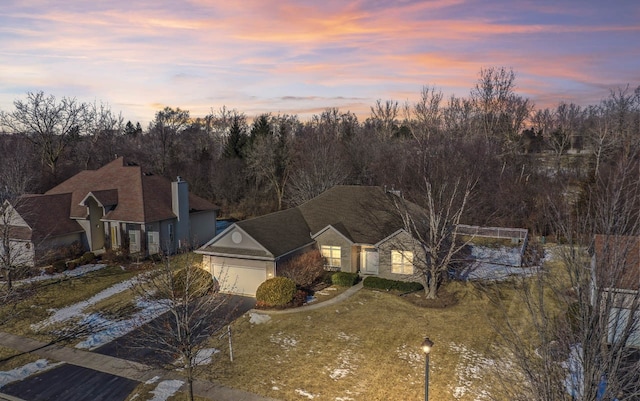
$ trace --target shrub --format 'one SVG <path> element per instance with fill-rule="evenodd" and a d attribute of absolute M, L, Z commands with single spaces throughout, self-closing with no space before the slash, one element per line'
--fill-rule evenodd
<path fill-rule="evenodd" d="M 256 300 L 259 304 L 271 307 L 276 306 L 284 306 L 292 301 L 296 292 L 296 285 L 293 280 L 286 277 L 274 277 L 263 282 L 258 288 L 256 292 Z"/>
<path fill-rule="evenodd" d="M 298 286 L 308 288 L 320 280 L 324 273 L 324 259 L 318 250 L 313 250 L 304 253 L 288 261 L 281 266 L 278 266 L 278 275 L 282 277 L 287 277 L 294 281 Z"/>
<path fill-rule="evenodd" d="M 340 286 L 349 287 L 355 285 L 358 281 L 359 277 L 357 273 L 338 272 L 331 275 L 332 284 Z"/>
<path fill-rule="evenodd" d="M 66 267 L 66 262 L 63 260 L 58 260 L 54 262 L 52 266 L 53 270 L 53 272 L 58 273 L 60 273 L 66 270 L 67 266 Z"/>
<path fill-rule="evenodd" d="M 96 257 L 94 253 L 90 252 L 86 252 L 80 257 L 79 262 L 80 265 L 84 265 L 89 264 L 95 261 Z"/>
<path fill-rule="evenodd" d="M 369 288 L 385 290 L 395 290 L 403 292 L 413 292 L 421 290 L 424 288 L 422 284 L 417 282 L 409 282 L 393 280 L 386 279 L 378 277 L 371 276 L 364 279 L 363 284 L 364 287 Z"/>
<path fill-rule="evenodd" d="M 292 301 L 292 305 L 295 307 L 299 307 L 305 304 L 307 300 L 308 292 L 304 290 L 297 290 L 294 296 Z"/>

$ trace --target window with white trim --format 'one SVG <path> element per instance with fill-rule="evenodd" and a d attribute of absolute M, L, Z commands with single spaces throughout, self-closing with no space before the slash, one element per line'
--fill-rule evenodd
<path fill-rule="evenodd" d="M 341 246 L 335 246 L 321 245 L 321 253 L 325 260 L 325 266 L 331 268 L 335 268 L 339 269 L 341 266 Z"/>
<path fill-rule="evenodd" d="M 392 273 L 401 274 L 413 274 L 413 252 L 409 251 L 405 251 L 391 250 L 392 268 Z"/>

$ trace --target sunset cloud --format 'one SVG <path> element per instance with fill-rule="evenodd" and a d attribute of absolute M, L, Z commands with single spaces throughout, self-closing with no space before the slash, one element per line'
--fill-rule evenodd
<path fill-rule="evenodd" d="M 0 110 L 7 110 L 28 91 L 42 90 L 57 96 L 74 96 L 90 102 L 98 99 L 109 103 L 126 118 L 146 124 L 158 109 L 167 105 L 189 109 L 192 115 L 204 114 L 223 105 L 251 114 L 266 112 L 299 113 L 303 119 L 332 106 L 366 115 L 376 99 L 416 100 L 423 85 L 434 85 L 447 95 L 467 96 L 477 79 L 481 67 L 504 66 L 515 70 L 518 90 L 538 105 L 551 106 L 560 101 L 596 102 L 618 85 L 640 85 L 640 50 L 634 45 L 640 32 L 640 6 L 635 1 L 562 3 L 551 1 L 520 1 L 507 5 L 498 0 L 377 1 L 249 0 L 244 2 L 195 0 L 178 4 L 167 1 L 57 2 L 8 0 L 0 12 L 0 34 L 4 40 L 0 52 Z"/>

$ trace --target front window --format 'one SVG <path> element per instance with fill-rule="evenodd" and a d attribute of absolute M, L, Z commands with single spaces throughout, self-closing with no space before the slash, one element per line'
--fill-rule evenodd
<path fill-rule="evenodd" d="M 341 246 L 330 246 L 322 245 L 321 248 L 321 252 L 326 261 L 325 266 L 331 269 L 340 269 L 341 265 Z"/>
<path fill-rule="evenodd" d="M 392 250 L 392 273 L 401 274 L 413 274 L 413 252 L 409 251 L 402 251 Z"/>

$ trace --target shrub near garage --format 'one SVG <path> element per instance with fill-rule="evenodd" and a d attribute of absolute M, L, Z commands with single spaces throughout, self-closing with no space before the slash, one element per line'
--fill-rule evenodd
<path fill-rule="evenodd" d="M 282 307 L 290 303 L 293 299 L 296 292 L 296 284 L 291 279 L 284 277 L 274 277 L 263 282 L 258 288 L 256 292 L 256 300 L 258 306 L 269 307 Z"/>

